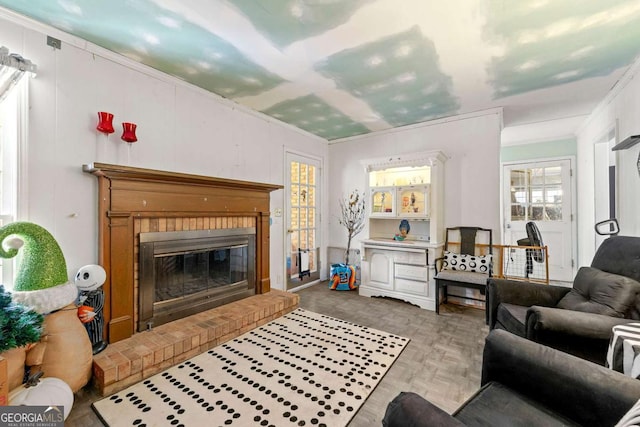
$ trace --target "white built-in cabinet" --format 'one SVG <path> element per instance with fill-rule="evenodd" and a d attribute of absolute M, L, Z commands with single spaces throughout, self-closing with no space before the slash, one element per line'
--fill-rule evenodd
<path fill-rule="evenodd" d="M 444 165 L 446 158 L 443 153 L 437 151 L 411 154 L 380 159 L 365 160 L 363 164 L 368 174 L 368 208 L 369 238 L 362 241 L 361 259 L 362 278 L 358 293 L 364 296 L 385 296 L 400 299 L 430 310 L 435 310 L 435 283 L 433 277 L 435 273 L 434 259 L 441 256 L 444 236 L 443 215 Z M 402 220 L 409 221 L 411 229 L 405 241 L 397 241 L 394 237 Z"/>

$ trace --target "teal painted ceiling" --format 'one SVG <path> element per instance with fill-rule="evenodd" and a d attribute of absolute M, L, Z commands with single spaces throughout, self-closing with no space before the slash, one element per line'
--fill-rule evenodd
<path fill-rule="evenodd" d="M 84 39 L 326 139 L 333 140 L 503 106 L 505 124 L 515 124 L 588 114 L 640 54 L 640 0 L 477 0 L 141 0 L 0 0 L 0 6 Z"/>

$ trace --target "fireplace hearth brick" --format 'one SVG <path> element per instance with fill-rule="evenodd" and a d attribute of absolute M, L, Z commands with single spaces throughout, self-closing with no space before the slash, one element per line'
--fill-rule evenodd
<path fill-rule="evenodd" d="M 94 357 L 93 366 L 93 384 L 102 396 L 114 393 L 234 338 L 296 309 L 299 304 L 299 294 L 291 293 L 272 289 L 270 292 L 253 296 L 218 307 L 156 327 L 149 331 L 137 333 L 128 338 L 109 345 L 105 350 Z"/>

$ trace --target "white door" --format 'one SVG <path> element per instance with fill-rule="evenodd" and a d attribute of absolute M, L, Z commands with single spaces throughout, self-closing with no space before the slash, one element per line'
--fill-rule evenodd
<path fill-rule="evenodd" d="M 286 187 L 286 233 L 285 240 L 286 248 L 285 252 L 286 270 L 286 289 L 289 290 L 319 279 L 320 265 L 319 251 L 320 245 L 319 239 L 320 221 L 319 209 L 320 205 L 320 164 L 319 160 L 287 152 L 286 157 L 287 170 L 288 168 Z"/>
<path fill-rule="evenodd" d="M 548 247 L 549 279 L 555 281 L 572 281 L 574 276 L 573 247 L 572 177 L 570 160 L 556 160 L 531 163 L 509 164 L 503 166 L 504 211 L 504 244 L 509 245 L 517 245 L 518 240 L 526 237 L 525 224 L 530 221 L 535 222 L 540 231 L 544 245 Z"/>

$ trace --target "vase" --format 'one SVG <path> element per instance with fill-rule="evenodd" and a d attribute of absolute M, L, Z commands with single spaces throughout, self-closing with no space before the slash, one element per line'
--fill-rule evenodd
<path fill-rule="evenodd" d="M 352 290 L 357 289 L 355 266 L 346 264 L 340 263 L 338 264 L 332 264 L 330 272 L 330 290 Z"/>

